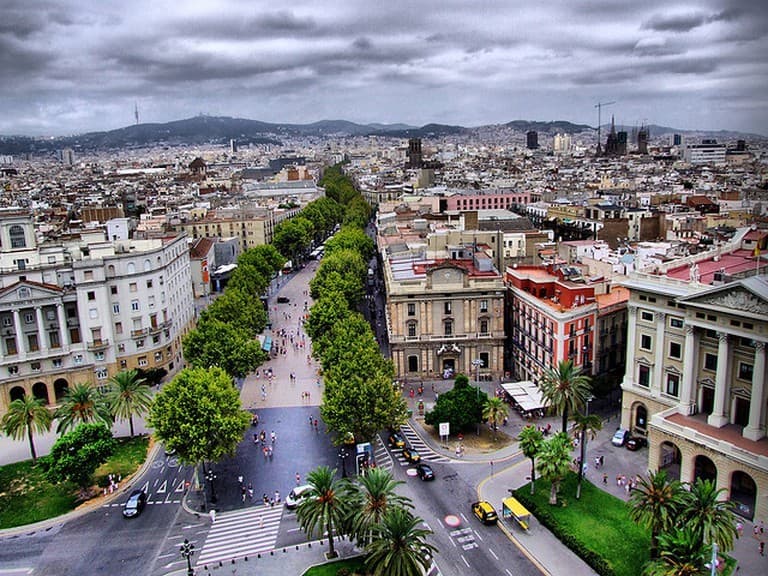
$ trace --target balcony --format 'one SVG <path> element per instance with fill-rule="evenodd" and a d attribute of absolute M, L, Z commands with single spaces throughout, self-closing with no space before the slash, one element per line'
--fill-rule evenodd
<path fill-rule="evenodd" d="M 109 339 L 100 339 L 96 340 L 87 342 L 87 349 L 91 351 L 101 350 L 106 349 L 109 345 Z"/>
<path fill-rule="evenodd" d="M 143 329 L 136 330 L 132 330 L 131 333 L 131 337 L 136 339 L 139 338 L 146 337 L 149 333 L 149 328 L 141 328 Z"/>
<path fill-rule="evenodd" d="M 147 329 L 151 335 L 155 335 L 161 332 L 164 328 L 162 324 L 156 324 L 151 326 Z"/>

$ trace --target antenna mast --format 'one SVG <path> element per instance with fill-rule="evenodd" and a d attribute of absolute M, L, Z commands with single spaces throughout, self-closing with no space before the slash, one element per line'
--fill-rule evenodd
<path fill-rule="evenodd" d="M 135 106 L 134 113 L 136 125 L 140 124 L 139 123 L 139 114 L 137 102 L 135 102 Z"/>
<path fill-rule="evenodd" d="M 598 134 L 597 155 L 600 156 L 601 152 L 601 111 L 603 106 L 611 105 L 616 103 L 614 100 L 609 102 L 598 102 L 594 107 L 598 109 L 598 126 L 597 130 Z"/>

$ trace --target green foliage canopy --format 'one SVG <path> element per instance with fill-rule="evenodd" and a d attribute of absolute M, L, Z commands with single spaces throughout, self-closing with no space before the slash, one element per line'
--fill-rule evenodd
<path fill-rule="evenodd" d="M 51 482 L 71 481 L 84 490 L 88 488 L 95 470 L 112 455 L 116 447 L 116 443 L 109 428 L 102 422 L 97 423 L 92 422 L 78 425 L 74 430 L 63 435 L 54 444 L 48 457 L 48 469 L 47 474 Z"/>
<path fill-rule="evenodd" d="M 183 340 L 184 357 L 191 366 L 206 368 L 216 366 L 221 367 L 234 377 L 243 377 L 264 362 L 267 358 L 258 341 L 241 332 L 236 326 L 206 316 L 201 319 L 196 328 L 187 334 Z"/>

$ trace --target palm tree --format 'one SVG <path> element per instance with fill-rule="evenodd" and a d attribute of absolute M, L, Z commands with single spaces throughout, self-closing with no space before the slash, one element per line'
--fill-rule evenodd
<path fill-rule="evenodd" d="M 542 431 L 532 425 L 527 425 L 520 433 L 518 437 L 519 445 L 524 455 L 531 460 L 531 494 L 533 495 L 535 491 L 535 459 L 541 448 L 544 439 Z"/>
<path fill-rule="evenodd" d="M 413 507 L 409 498 L 396 494 L 395 488 L 404 482 L 394 480 L 392 476 L 388 471 L 378 468 L 369 469 L 367 474 L 358 478 L 357 482 L 348 482 L 345 498 L 349 501 L 350 525 L 350 533 L 356 537 L 359 545 L 363 546 L 370 543 L 372 530 L 374 526 L 381 523 L 387 511 L 393 507 Z"/>
<path fill-rule="evenodd" d="M 499 397 L 492 397 L 488 398 L 483 408 L 482 417 L 490 422 L 493 428 L 494 434 L 494 442 L 497 438 L 497 424 L 506 417 L 508 413 L 506 405 Z"/>
<path fill-rule="evenodd" d="M 684 489 L 680 481 L 668 479 L 666 470 L 661 470 L 654 473 L 649 473 L 648 477 L 641 477 L 636 489 L 632 491 L 629 502 L 631 519 L 637 523 L 645 526 L 651 530 L 651 559 L 658 558 L 659 537 L 662 533 L 670 531 L 675 524 L 684 502 Z"/>
<path fill-rule="evenodd" d="M 549 368 L 544 374 L 539 383 L 539 387 L 548 405 L 555 407 L 556 411 L 562 415 L 562 431 L 566 432 L 569 412 L 576 412 L 590 395 L 591 385 L 589 376 L 582 374 L 580 368 L 575 366 L 571 360 L 560 362 L 556 368 Z"/>
<path fill-rule="evenodd" d="M 53 417 L 52 413 L 45 405 L 43 400 L 26 395 L 11 402 L 7 411 L 0 424 L 4 433 L 16 440 L 22 440 L 26 435 L 28 439 L 33 463 L 36 462 L 37 457 L 33 439 L 33 433 L 43 433 L 50 430 Z"/>
<path fill-rule="evenodd" d="M 109 406 L 103 394 L 89 384 L 85 383 L 79 383 L 68 389 L 61 404 L 53 416 L 59 421 L 57 433 L 64 432 L 80 423 L 91 422 L 102 422 L 110 426 L 113 421 Z"/>
<path fill-rule="evenodd" d="M 582 414 L 577 412 L 571 419 L 575 424 L 575 430 L 578 434 L 581 442 L 580 446 L 581 452 L 580 465 L 578 473 L 578 480 L 576 498 L 580 498 L 581 489 L 586 453 L 586 446 L 585 437 L 588 436 L 590 440 L 595 438 L 597 432 L 602 429 L 602 421 L 599 416 Z"/>
<path fill-rule="evenodd" d="M 549 504 L 556 505 L 560 483 L 568 472 L 570 460 L 570 452 L 572 445 L 569 437 L 563 431 L 555 435 L 549 440 L 543 443 L 538 454 L 538 467 L 540 475 L 547 481 L 551 482 Z"/>
<path fill-rule="evenodd" d="M 717 489 L 713 481 L 698 478 L 683 495 L 683 508 L 681 516 L 681 524 L 692 528 L 703 542 L 709 544 L 716 543 L 721 551 L 725 553 L 733 549 L 734 539 L 736 535 L 735 520 L 732 502 L 723 500 L 718 497 L 725 489 Z"/>
<path fill-rule="evenodd" d="M 430 567 L 432 558 L 437 550 L 425 541 L 425 537 L 433 532 L 429 530 L 416 527 L 423 521 L 420 517 L 415 517 L 407 510 L 402 508 L 390 507 L 384 516 L 381 524 L 374 526 L 374 538 L 366 548 L 367 556 L 365 564 L 372 576 L 422 576 Z"/>
<path fill-rule="evenodd" d="M 311 534 L 319 526 L 321 530 L 326 532 L 329 540 L 329 551 L 328 555 L 331 559 L 336 556 L 334 548 L 334 532 L 341 531 L 349 504 L 343 499 L 343 487 L 340 481 L 335 478 L 336 470 L 325 466 L 320 466 L 308 474 L 307 482 L 311 487 L 310 496 L 304 499 L 297 509 L 297 516 L 300 526 L 307 534 Z"/>
<path fill-rule="evenodd" d="M 133 415 L 141 416 L 147 413 L 152 403 L 151 390 L 144 378 L 139 377 L 137 370 L 127 370 L 119 373 L 110 379 L 111 387 L 106 397 L 113 417 L 123 419 L 128 419 L 130 427 L 130 437 L 134 436 Z"/>
<path fill-rule="evenodd" d="M 643 571 L 644 576 L 704 576 L 710 572 L 704 567 L 710 555 L 710 547 L 703 543 L 699 534 L 691 527 L 686 525 L 675 528 L 669 533 L 659 535 L 659 559 L 648 563 Z"/>

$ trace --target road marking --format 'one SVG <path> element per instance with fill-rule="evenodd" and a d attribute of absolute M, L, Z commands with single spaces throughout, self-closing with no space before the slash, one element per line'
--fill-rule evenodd
<path fill-rule="evenodd" d="M 157 493 L 162 493 L 162 494 L 166 493 L 167 489 L 167 480 L 164 480 L 161 485 L 160 488 L 157 489 Z"/>
<path fill-rule="evenodd" d="M 181 480 L 179 484 L 175 490 L 175 492 L 179 493 L 183 493 L 185 488 L 186 480 Z"/>
<path fill-rule="evenodd" d="M 498 557 L 493 550 L 494 549 L 489 548 L 488 550 L 493 557 L 498 561 L 499 559 Z"/>
<path fill-rule="evenodd" d="M 506 572 L 509 576 L 513 576 L 509 569 L 505 569 Z"/>
<path fill-rule="evenodd" d="M 470 565 L 466 559 L 462 554 L 461 557 L 464 562 L 469 569 Z"/>
<path fill-rule="evenodd" d="M 474 548 L 478 548 L 478 544 L 476 542 L 472 542 L 467 544 L 462 545 L 463 551 L 464 549 L 466 551 Z"/>

